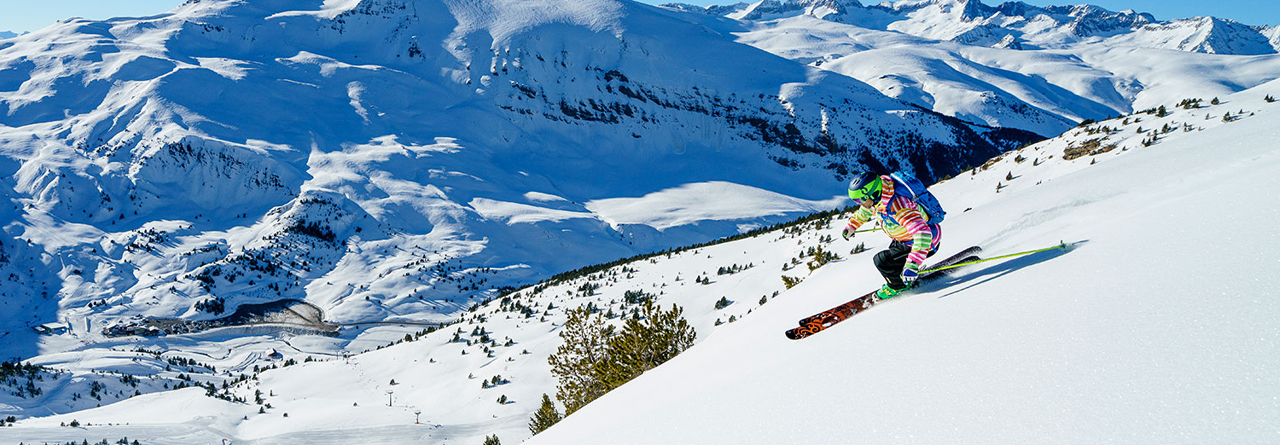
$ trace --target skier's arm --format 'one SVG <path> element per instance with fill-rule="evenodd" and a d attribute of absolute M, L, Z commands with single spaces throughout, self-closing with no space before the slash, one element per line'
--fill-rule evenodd
<path fill-rule="evenodd" d="M 842 235 L 845 240 L 849 240 L 856 232 L 859 227 L 871 219 L 874 215 L 870 209 L 862 207 L 858 207 L 842 232 Z"/>
<path fill-rule="evenodd" d="M 856 229 L 870 220 L 874 217 L 874 211 L 871 209 L 859 206 L 853 214 L 847 225 Z"/>

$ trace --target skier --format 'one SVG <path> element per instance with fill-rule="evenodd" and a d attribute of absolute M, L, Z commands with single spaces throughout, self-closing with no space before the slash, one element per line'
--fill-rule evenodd
<path fill-rule="evenodd" d="M 887 282 L 875 295 L 881 299 L 891 298 L 914 286 L 924 260 L 936 252 L 940 246 L 941 230 L 939 225 L 928 223 L 927 215 L 915 201 L 905 196 L 895 196 L 895 180 L 889 175 L 882 176 L 870 173 L 862 173 L 856 175 L 850 183 L 848 193 L 858 207 L 841 234 L 847 240 L 853 237 L 857 228 L 874 218 L 879 218 L 882 229 L 893 239 L 888 249 L 877 253 L 872 261 Z"/>

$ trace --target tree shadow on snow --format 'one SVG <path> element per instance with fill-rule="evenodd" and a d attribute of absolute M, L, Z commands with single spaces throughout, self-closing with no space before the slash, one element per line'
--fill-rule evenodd
<path fill-rule="evenodd" d="M 925 285 L 923 291 L 941 290 L 949 291 L 937 298 L 945 298 L 955 294 L 975 287 L 1023 268 L 1053 259 L 1066 254 L 1088 241 L 1088 240 L 1067 243 L 1068 249 L 1056 249 L 1003 260 L 998 260 L 988 263 L 981 263 L 961 268 L 939 279 Z M 963 285 L 963 287 L 952 288 L 958 285 Z"/>

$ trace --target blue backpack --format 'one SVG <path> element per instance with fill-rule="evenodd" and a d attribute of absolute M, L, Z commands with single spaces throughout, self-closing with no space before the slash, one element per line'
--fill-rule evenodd
<path fill-rule="evenodd" d="M 894 180 L 895 195 L 911 198 L 922 211 L 926 222 L 933 225 L 940 224 L 945 218 L 946 213 L 937 199 L 927 189 L 923 183 L 912 175 L 901 171 L 891 173 L 890 177 Z"/>

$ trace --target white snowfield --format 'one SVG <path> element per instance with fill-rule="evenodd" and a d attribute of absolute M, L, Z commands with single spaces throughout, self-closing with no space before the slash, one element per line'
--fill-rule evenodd
<path fill-rule="evenodd" d="M 1091 115 L 1112 116 L 1156 106 L 1191 90 L 1223 95 L 1233 92 L 1232 85 L 1251 87 L 1274 79 L 1280 59 L 1275 54 L 1245 57 L 1203 54 L 1147 47 L 1138 42 L 1123 41 L 1112 44 L 1081 45 L 1067 48 L 1019 51 L 939 41 L 800 16 L 757 24 L 752 31 L 740 34 L 740 41 L 789 58 L 853 77 L 872 85 L 885 94 L 968 120 L 1026 129 L 1049 135 L 1058 133 Z M 1030 109 L 1015 104 L 1028 104 Z"/>
<path fill-rule="evenodd" d="M 1280 69 L 1280 56 L 1265 39 L 1248 49 L 1214 51 L 1210 45 L 1190 43 L 1208 41 L 1229 47 L 1255 44 L 1238 34 L 1258 32 L 1237 23 L 1210 18 L 1179 20 L 1078 36 L 1070 24 L 1100 19 L 1029 13 L 1030 18 L 1010 17 L 993 11 L 989 17 L 968 20 L 960 16 L 966 4 L 978 4 L 978 0 L 929 0 L 918 2 L 895 2 L 897 8 L 911 13 L 890 14 L 884 10 L 846 6 L 846 14 L 830 16 L 797 8 L 786 14 L 761 16 L 751 23 L 748 31 L 737 33 L 739 41 L 781 56 L 861 80 L 888 96 L 964 120 L 994 126 L 1018 128 L 1049 136 L 1059 134 L 1082 120 L 1121 115 L 1180 100 L 1191 92 L 1207 96 L 1231 94 L 1275 79 Z M 1020 49 L 962 38 L 975 30 L 1029 41 Z M 822 1 L 792 0 L 786 4 L 818 4 Z"/>
<path fill-rule="evenodd" d="M 977 244 L 987 257 L 1067 243 L 1071 249 L 973 265 L 799 342 L 782 336 L 801 319 L 879 286 L 870 257 L 887 243 L 882 233 L 857 235 L 872 251 L 848 256 L 852 243 L 839 240 L 840 220 L 824 222 L 797 236 L 777 232 L 624 265 L 593 277 L 515 293 L 512 299 L 535 309 L 533 318 L 506 309 L 498 301 L 464 317 L 472 321 L 412 341 L 344 359 L 305 353 L 317 342 L 295 337 L 287 356 L 321 360 L 264 372 L 233 391 L 249 399 L 258 390 L 271 408 L 206 399 L 199 389 L 163 392 L 63 415 L 28 418 L 0 432 L 5 442 L 145 438 L 147 443 L 214 443 L 225 437 L 238 444 L 313 443 L 479 443 L 492 434 L 511 444 L 529 438 L 527 423 L 543 393 L 555 394 L 546 356 L 556 348 L 563 310 L 590 302 L 609 312 L 623 312 L 622 293 L 631 289 L 654 293 L 662 305 L 679 304 L 699 334 L 699 343 L 678 357 L 595 401 L 525 444 L 1046 443 L 1273 443 L 1280 435 L 1279 301 L 1274 286 L 1280 237 L 1268 228 L 1279 212 L 1258 199 L 1280 193 L 1280 154 L 1270 142 L 1280 137 L 1280 104 L 1263 100 L 1280 94 L 1280 83 L 1274 82 L 1196 109 L 1169 108 L 1169 116 L 1139 114 L 1071 130 L 1064 136 L 1004 155 L 976 173 L 964 173 L 933 188 L 948 210 L 941 256 Z M 820 244 L 844 257 L 811 273 L 790 261 Z M 1064 161 L 1065 150 L 1104 135 L 1098 146 L 1115 149 Z M 479 328 L 495 342 L 481 345 L 448 341 L 460 329 L 462 341 L 476 341 Z M 782 290 L 780 274 L 806 279 L 791 290 Z M 739 273 L 717 275 L 718 267 L 752 264 Z M 603 285 L 589 296 L 576 290 L 589 280 Z M 733 303 L 720 311 L 712 306 L 723 296 Z M 1168 125 L 1152 145 L 1141 142 Z M 73 420 L 91 427 L 58 427 Z"/>
<path fill-rule="evenodd" d="M 680 13 L 624 0 L 560 1 L 462 0 L 209 1 L 188 2 L 163 15 L 100 21 L 69 19 L 28 35 L 0 41 L 0 222 L 3 231 L 0 291 L 16 298 L 0 301 L 0 319 L 13 328 L 5 356 L 31 357 L 104 340 L 96 333 L 139 316 L 192 319 L 215 318 L 194 304 L 221 297 L 227 309 L 288 298 L 309 301 L 338 324 L 387 319 L 439 322 L 504 287 L 522 285 L 587 264 L 714 239 L 836 205 L 844 172 L 868 156 L 893 165 L 945 170 L 999 151 L 984 131 L 911 108 L 856 80 L 809 67 L 733 41 L 742 24 L 720 18 Z M 27 327 L 54 321 L 72 322 L 71 339 L 42 340 Z M 933 142 L 949 148 L 935 153 L 912 153 L 902 140 Z"/>
<path fill-rule="evenodd" d="M 1271 229 L 1280 211 L 1268 198 L 1280 195 L 1280 154 L 1273 142 L 1280 136 L 1280 103 L 1265 103 L 1264 94 L 1280 95 L 1280 84 L 1274 82 L 1206 109 L 1178 110 L 1166 118 L 1142 115 L 1144 123 L 1117 127 L 1121 150 L 1062 162 L 1063 141 L 1081 142 L 1082 136 L 1053 140 L 1010 154 L 977 176 L 965 174 L 932 188 L 949 210 L 942 254 L 977 243 L 988 257 L 1068 242 L 1072 249 L 975 265 L 914 294 L 885 303 L 805 340 L 791 342 L 781 334 L 798 320 L 878 285 L 868 253 L 827 267 L 741 321 L 718 331 L 688 352 L 599 399 L 526 444 L 650 444 L 1189 443 L 1262 444 L 1280 441 L 1280 294 L 1272 284 L 1280 270 L 1280 232 Z M 1151 129 L 1173 121 L 1198 127 L 1188 133 L 1179 128 L 1151 147 L 1136 145 L 1135 125 Z M 1244 109 L 1246 118 L 1223 124 L 1221 115 Z M 996 182 L 1009 186 L 996 194 Z"/>
<path fill-rule="evenodd" d="M 1148 48 L 1131 36 L 1028 51 L 961 43 L 945 33 L 912 37 L 882 25 L 861 27 L 792 14 L 740 22 L 661 9 L 624 0 L 204 0 L 149 18 L 65 22 L 0 44 L 0 221 L 0 351 L 61 372 L 0 382 L 0 419 L 15 415 L 17 425 L 0 427 L 0 444 L 137 439 L 146 444 L 442 443 L 478 445 L 495 433 L 508 445 L 530 439 L 529 418 L 556 385 L 548 364 L 568 309 L 591 303 L 617 324 L 635 308 L 625 293 L 643 291 L 666 307 L 678 304 L 700 337 L 687 353 L 596 401 L 528 443 L 823 444 L 866 443 L 1280 443 L 1280 302 L 1276 301 L 1278 194 L 1280 109 L 1280 55 L 1233 56 Z M 759 140 L 758 126 L 780 132 L 791 122 L 811 141 L 821 132 L 883 161 L 908 162 L 916 140 L 944 148 L 972 129 L 912 104 L 970 121 L 1063 135 L 1013 152 L 932 187 L 949 212 L 938 258 L 980 244 L 986 257 L 1068 243 L 1072 249 L 974 265 L 798 343 L 782 336 L 796 321 L 879 287 L 871 257 L 889 242 L 880 232 L 841 241 L 838 218 L 643 260 L 500 297 L 497 287 L 534 282 L 562 270 L 746 231 L 847 203 L 829 165 L 842 154 L 799 153 Z M 214 319 L 192 305 L 225 296 L 228 308 L 289 298 L 306 300 L 341 328 L 335 338 L 267 326 L 234 327 L 158 337 L 106 337 L 102 328 L 150 318 Z M 813 272 L 805 264 L 818 246 L 843 257 Z M 30 327 L 58 320 L 71 326 L 66 334 L 39 336 Z M 916 11 L 919 23 L 945 25 L 931 6 Z M 214 400 L 196 383 L 244 402 Z M 1162 105 L 1169 115 L 1128 113 Z M 429 325 L 462 320 L 425 336 Z M 805 281 L 786 290 L 781 275 Z M 1072 129 L 1082 117 L 1103 121 Z"/>

